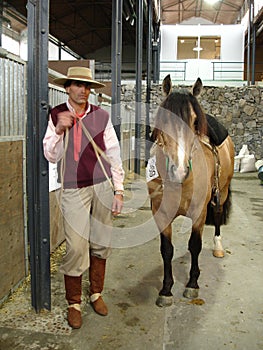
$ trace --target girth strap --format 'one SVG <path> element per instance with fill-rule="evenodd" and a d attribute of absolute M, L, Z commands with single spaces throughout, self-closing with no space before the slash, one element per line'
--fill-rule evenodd
<path fill-rule="evenodd" d="M 210 149 L 213 154 L 214 158 L 214 181 L 212 189 L 212 196 L 211 203 L 215 208 L 216 206 L 216 210 L 219 210 L 220 204 L 220 197 L 219 180 L 221 169 L 220 161 L 218 153 L 218 148 L 214 145 L 210 144 L 207 140 L 201 138 L 200 141 L 206 146 Z"/>

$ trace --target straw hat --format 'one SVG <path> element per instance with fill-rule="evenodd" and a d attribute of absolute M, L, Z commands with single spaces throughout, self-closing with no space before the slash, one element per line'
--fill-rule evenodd
<path fill-rule="evenodd" d="M 86 67 L 69 67 L 68 69 L 67 76 L 62 78 L 58 78 L 54 79 L 54 83 L 64 86 L 65 82 L 68 80 L 81 81 L 85 82 L 89 82 L 91 88 L 100 88 L 105 86 L 105 85 L 97 81 L 93 80 L 92 75 L 91 69 Z"/>

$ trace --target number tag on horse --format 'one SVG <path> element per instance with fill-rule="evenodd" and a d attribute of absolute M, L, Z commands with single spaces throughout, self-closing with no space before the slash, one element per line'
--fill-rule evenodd
<path fill-rule="evenodd" d="M 156 157 L 155 155 L 149 159 L 148 162 L 146 169 L 146 181 L 148 182 L 158 177 L 159 175 L 156 166 Z"/>

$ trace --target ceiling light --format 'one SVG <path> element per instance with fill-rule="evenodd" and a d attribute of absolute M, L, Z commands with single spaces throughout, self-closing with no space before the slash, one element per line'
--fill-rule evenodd
<path fill-rule="evenodd" d="M 206 0 L 204 1 L 212 5 L 219 1 L 220 0 Z"/>
<path fill-rule="evenodd" d="M 204 49 L 200 47 L 195 47 L 194 46 L 193 51 L 202 51 Z"/>

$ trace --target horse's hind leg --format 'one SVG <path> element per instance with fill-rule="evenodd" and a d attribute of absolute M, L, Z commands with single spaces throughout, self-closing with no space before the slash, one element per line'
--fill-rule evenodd
<path fill-rule="evenodd" d="M 220 232 L 220 226 L 226 224 L 229 218 L 230 213 L 231 209 L 231 193 L 230 184 L 229 186 L 222 190 L 221 193 L 221 202 L 223 202 L 223 204 L 219 205 L 219 204 L 214 207 L 214 224 L 215 228 L 214 243 L 213 255 L 216 257 L 220 258 L 224 257 L 224 249 L 222 243 Z"/>
<path fill-rule="evenodd" d="M 202 248 L 202 245 L 201 232 L 199 231 L 192 230 L 191 236 L 188 244 L 188 248 L 191 254 L 191 261 L 190 278 L 186 286 L 184 293 L 183 292 L 184 297 L 189 298 L 196 298 L 198 295 L 199 287 L 197 282 L 200 274 L 200 271 L 198 263 L 198 258 Z"/>
<path fill-rule="evenodd" d="M 156 301 L 156 304 L 161 307 L 168 306 L 172 305 L 173 301 L 173 297 L 172 294 L 171 289 L 174 283 L 172 272 L 173 246 L 170 237 L 168 237 L 163 233 L 162 232 L 160 236 L 161 240 L 161 254 L 163 259 L 164 273 L 163 286 Z"/>
<path fill-rule="evenodd" d="M 224 251 L 222 243 L 222 241 L 220 233 L 220 226 L 222 221 L 222 208 L 220 208 L 221 210 L 215 210 L 214 213 L 214 222 L 215 230 L 214 241 L 213 256 L 220 258 L 223 258 L 224 256 Z"/>

